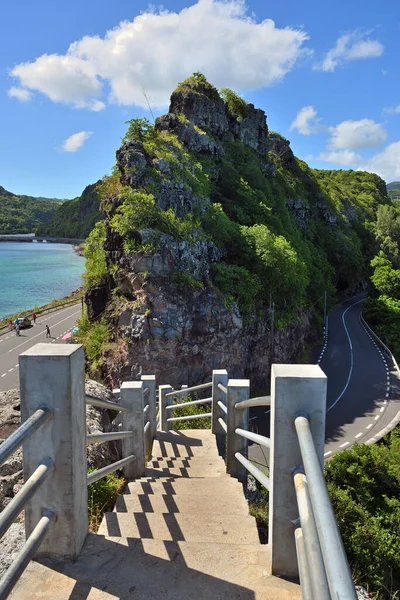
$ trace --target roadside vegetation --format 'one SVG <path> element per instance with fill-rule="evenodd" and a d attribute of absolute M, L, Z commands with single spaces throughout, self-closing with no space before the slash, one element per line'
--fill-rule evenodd
<path fill-rule="evenodd" d="M 0 234 L 22 234 L 33 233 L 39 228 L 41 224 L 46 223 L 52 219 L 62 201 L 55 199 L 38 198 L 27 196 L 20 196 L 9 192 L 0 186 Z"/>
<path fill-rule="evenodd" d="M 125 480 L 119 477 L 113 472 L 105 477 L 93 483 L 88 485 L 88 506 L 89 532 L 96 533 L 100 526 L 104 513 L 111 510 L 114 506 L 117 497 L 123 493 L 123 489 L 125 485 Z M 88 474 L 93 472 L 97 469 L 89 469 Z"/>

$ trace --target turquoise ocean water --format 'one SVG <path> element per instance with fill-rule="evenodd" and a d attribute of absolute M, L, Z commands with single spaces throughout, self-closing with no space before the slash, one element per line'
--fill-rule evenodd
<path fill-rule="evenodd" d="M 70 293 L 81 285 L 81 275 L 84 269 L 85 260 L 76 254 L 72 245 L 66 244 L 7 242 L 0 242 L 0 318 L 25 310 L 48 303 L 55 299 L 62 298 Z"/>

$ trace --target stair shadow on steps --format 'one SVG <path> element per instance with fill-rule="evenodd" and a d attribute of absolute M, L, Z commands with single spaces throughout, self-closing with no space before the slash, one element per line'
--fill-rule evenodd
<path fill-rule="evenodd" d="M 211 550 L 211 570 L 218 570 L 218 576 L 210 575 L 187 565 L 187 557 L 191 564 L 207 564 L 204 553 L 210 554 L 210 548 L 203 544 L 204 548 L 195 544 L 188 548 L 185 542 L 167 541 L 157 543 L 153 540 L 142 540 L 126 538 L 120 543 L 95 534 L 89 534 L 79 561 L 64 563 L 52 560 L 44 560 L 39 563 L 31 563 L 15 590 L 15 600 L 51 598 L 55 600 L 145 600 L 196 600 L 207 598 L 214 600 L 263 600 L 268 598 L 283 599 L 289 598 L 283 589 L 283 595 L 260 595 L 236 581 L 244 578 L 239 568 L 220 558 L 220 549 Z M 268 576 L 265 565 L 253 564 L 246 585 L 260 589 L 260 584 L 268 590 Z M 224 580 L 224 572 L 229 580 Z"/>
<path fill-rule="evenodd" d="M 158 431 L 157 434 L 157 440 L 159 444 L 162 457 L 169 457 L 172 455 L 176 457 L 188 457 L 192 458 L 194 454 L 191 447 L 195 446 L 200 447 L 204 445 L 201 439 L 190 437 L 175 431 L 172 439 L 171 432 Z"/>

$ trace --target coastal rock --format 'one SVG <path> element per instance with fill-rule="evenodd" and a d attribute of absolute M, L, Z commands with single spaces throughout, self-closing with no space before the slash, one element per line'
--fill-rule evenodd
<path fill-rule="evenodd" d="M 296 160 L 293 152 L 290 147 L 290 142 L 278 133 L 269 131 L 267 146 L 269 151 L 274 153 L 281 159 L 284 166 L 289 169 L 292 169 L 296 167 Z"/>

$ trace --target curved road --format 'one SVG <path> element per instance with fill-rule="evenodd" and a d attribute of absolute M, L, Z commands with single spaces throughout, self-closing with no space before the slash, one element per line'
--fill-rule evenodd
<path fill-rule="evenodd" d="M 55 342 L 60 343 L 63 335 L 71 330 L 75 326 L 77 318 L 81 315 L 81 304 L 79 303 L 38 317 L 35 325 L 28 329 L 22 329 L 20 337 L 16 336 L 15 331 L 4 334 L 0 337 L 0 391 L 3 391 L 14 388 L 19 388 L 18 358 L 21 353 L 37 343 L 42 342 L 53 343 Z M 50 329 L 52 338 L 46 338 L 46 324 Z"/>
<path fill-rule="evenodd" d="M 345 302 L 340 308 L 333 311 L 329 316 L 327 338 L 322 348 L 318 362 L 328 378 L 325 457 L 329 457 L 341 450 L 350 448 L 355 442 L 365 443 L 390 423 L 400 409 L 400 384 L 398 376 L 390 362 L 360 322 L 360 314 L 366 298 L 364 293 Z M 265 436 L 270 436 L 269 411 L 259 408 L 251 410 L 250 419 L 254 430 Z M 266 456 L 258 446 L 252 445 L 249 453 L 251 457 L 265 465 Z"/>
<path fill-rule="evenodd" d="M 327 344 L 319 363 L 328 378 L 326 434 L 326 457 L 342 449 L 351 447 L 354 442 L 364 443 L 375 435 L 392 420 L 399 410 L 398 378 L 390 362 L 360 322 L 360 315 L 366 295 L 362 295 L 345 302 L 341 308 L 334 311 L 329 315 Z"/>

